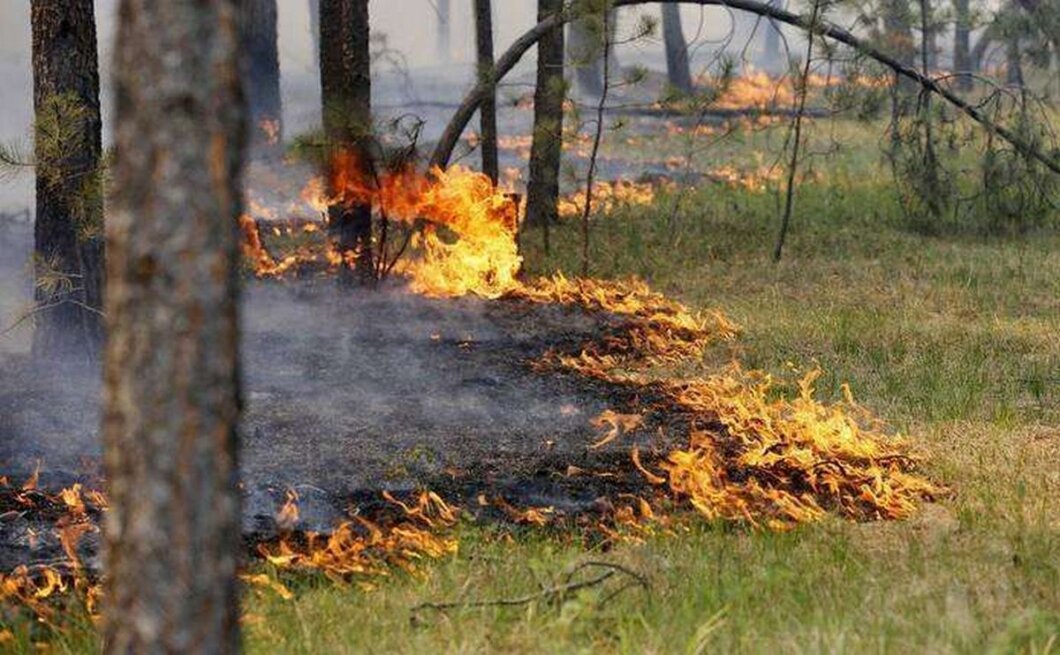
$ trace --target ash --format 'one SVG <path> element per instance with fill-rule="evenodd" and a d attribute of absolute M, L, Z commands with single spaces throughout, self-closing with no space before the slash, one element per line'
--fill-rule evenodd
<path fill-rule="evenodd" d="M 304 527 L 320 529 L 346 510 L 350 500 L 378 498 L 380 490 L 436 489 L 459 501 L 484 492 L 499 493 L 528 504 L 548 504 L 575 509 L 590 505 L 602 490 L 568 483 L 561 476 L 570 464 L 588 469 L 626 452 L 628 444 L 592 451 L 587 448 L 599 436 L 588 421 L 606 408 L 621 411 L 633 400 L 623 388 L 569 376 L 533 372 L 528 363 L 552 347 L 571 351 L 608 328 L 613 318 L 577 309 L 507 300 L 431 299 L 409 293 L 396 283 L 380 290 L 341 290 L 333 278 L 282 282 L 247 282 L 242 302 L 244 401 L 241 462 L 247 532 L 257 531 L 270 522 L 287 489 L 299 492 Z M 76 481 L 99 482 L 100 378 L 97 366 L 83 363 L 32 363 L 27 356 L 28 340 L 15 334 L 0 353 L 0 473 L 17 483 L 41 464 L 41 487 L 56 489 Z M 30 238 L 26 226 L 8 226 L 0 231 L 5 247 Z M 29 292 L 26 285 L 0 299 L 3 322 L 10 324 L 17 305 L 10 296 Z M 0 261 L 0 276 L 18 280 L 22 268 Z"/>

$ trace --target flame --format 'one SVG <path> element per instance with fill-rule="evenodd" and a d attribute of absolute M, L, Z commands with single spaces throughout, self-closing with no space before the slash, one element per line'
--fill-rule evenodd
<path fill-rule="evenodd" d="M 52 602 L 59 595 L 73 593 L 80 598 L 90 615 L 95 615 L 101 587 L 86 575 L 78 553 L 78 546 L 84 535 L 99 531 L 98 524 L 90 517 L 104 507 L 96 501 L 101 496 L 96 492 L 84 492 L 82 484 L 75 484 L 52 495 L 38 488 L 40 466 L 39 462 L 33 475 L 21 488 L 13 488 L 5 478 L 0 479 L 0 494 L 6 499 L 13 500 L 28 510 L 49 514 L 65 510 L 54 522 L 53 533 L 62 547 L 65 557 L 45 564 L 23 565 L 6 574 L 0 572 L 0 603 L 11 604 L 25 608 L 41 623 L 50 626 L 59 606 Z M 31 535 L 31 541 L 40 535 Z"/>
<path fill-rule="evenodd" d="M 592 201 L 592 208 L 595 214 L 608 214 L 621 206 L 649 206 L 655 199 L 657 185 L 650 182 L 636 182 L 625 180 L 617 180 L 612 182 L 604 181 L 593 184 Z M 559 199 L 558 212 L 560 216 L 565 218 L 580 217 L 584 211 L 585 199 L 585 189 L 574 192 Z M 674 186 L 671 182 L 667 186 Z"/>
<path fill-rule="evenodd" d="M 310 532 L 303 535 L 283 535 L 276 542 L 258 545 L 258 553 L 276 567 L 318 571 L 336 581 L 359 575 L 387 575 L 388 568 L 397 567 L 410 572 L 418 571 L 417 562 L 427 559 L 436 559 L 456 553 L 458 547 L 455 539 L 439 534 L 439 530 L 453 526 L 459 513 L 433 492 L 422 492 L 412 505 L 397 500 L 384 491 L 383 497 L 401 510 L 403 519 L 390 525 L 383 525 L 358 517 L 353 521 L 343 522 L 327 535 Z M 289 495 L 288 502 L 296 502 Z"/>
<path fill-rule="evenodd" d="M 305 204 L 320 212 L 335 204 L 368 204 L 385 223 L 410 231 L 407 247 L 399 248 L 405 255 L 396 260 L 392 271 L 408 279 L 410 287 L 415 292 L 434 297 L 450 297 L 471 294 L 493 299 L 518 286 L 515 277 L 521 265 L 515 239 L 518 227 L 518 209 L 509 194 L 495 187 L 487 176 L 460 166 L 433 170 L 427 175 L 411 167 L 367 177 L 354 154 L 340 151 L 331 162 L 329 179 L 313 178 L 300 193 Z M 249 214 L 239 221 L 244 232 L 243 255 L 258 277 L 279 277 L 311 264 L 331 270 L 343 265 L 353 266 L 352 253 L 338 253 L 329 239 L 321 237 L 318 242 L 300 247 L 282 257 L 273 256 L 263 244 L 258 221 Z M 373 247 L 381 247 L 382 234 L 373 235 Z M 318 228 L 306 226 L 304 233 L 318 232 Z"/>
<path fill-rule="evenodd" d="M 661 379 L 648 373 L 654 365 L 695 361 L 714 341 L 734 339 L 738 329 L 718 313 L 711 321 L 633 281 L 623 286 L 558 278 L 525 295 L 540 300 L 603 308 L 628 320 L 625 326 L 602 341 L 585 343 L 577 353 L 549 352 L 536 365 L 542 369 L 554 368 L 663 394 L 653 409 L 687 419 L 687 444 L 673 449 L 657 462 L 658 474 L 645 465 L 637 448 L 632 449 L 632 463 L 652 485 L 666 485 L 675 497 L 684 500 L 705 517 L 737 520 L 781 530 L 795 523 L 819 520 L 829 511 L 857 520 L 896 519 L 910 516 L 921 499 L 941 495 L 946 490 L 912 473 L 916 463 L 905 440 L 887 435 L 877 419 L 853 402 L 846 387 L 844 403 L 827 406 L 814 398 L 814 383 L 821 371 L 813 370 L 799 381 L 799 395 L 793 400 L 771 398 L 772 377 L 758 371 L 745 371 L 736 363 L 718 374 L 688 379 Z M 619 435 L 619 415 L 604 413 L 594 424 L 614 428 L 593 446 L 609 442 Z"/>

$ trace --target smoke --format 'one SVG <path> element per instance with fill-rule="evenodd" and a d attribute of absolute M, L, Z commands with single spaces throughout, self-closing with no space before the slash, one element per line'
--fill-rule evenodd
<path fill-rule="evenodd" d="M 572 381 L 534 374 L 525 363 L 551 346 L 580 340 L 600 327 L 595 320 L 568 309 L 471 298 L 438 300 L 410 294 L 397 281 L 378 291 L 340 289 L 333 278 L 286 282 L 247 282 L 241 307 L 244 398 L 242 469 L 247 490 L 307 486 L 334 496 L 381 488 L 406 489 L 431 484 L 443 477 L 475 473 L 503 478 L 534 470 L 558 457 L 581 456 L 593 436 L 588 419 L 608 407 L 607 399 Z M 28 476 L 41 461 L 44 484 L 61 484 L 98 472 L 100 405 L 99 369 L 60 361 L 35 365 L 28 356 L 28 333 L 18 347 L 8 345 L 0 358 L 0 475 Z M 7 324 L 29 296 L 28 280 L 15 285 L 18 258 L 0 257 L 3 319 Z M 31 236 L 28 224 L 16 224 L 0 229 L 2 253 L 28 252 Z"/>

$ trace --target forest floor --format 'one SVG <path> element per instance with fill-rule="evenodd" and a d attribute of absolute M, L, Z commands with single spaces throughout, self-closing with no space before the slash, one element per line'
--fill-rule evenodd
<path fill-rule="evenodd" d="M 776 374 L 781 392 L 790 391 L 799 372 L 818 365 L 826 372 L 817 385 L 824 397 L 839 398 L 841 382 L 849 382 L 857 399 L 909 437 L 924 456 L 926 475 L 954 489 L 954 495 L 925 507 L 909 521 L 859 524 L 832 518 L 782 533 L 694 521 L 688 532 L 650 537 L 642 544 L 619 544 L 607 553 L 593 552 L 569 534 L 465 523 L 458 526 L 459 554 L 424 566 L 422 575 L 395 574 L 365 586 L 336 584 L 324 577 L 277 573 L 295 594 L 289 599 L 257 587 L 247 595 L 244 626 L 248 653 L 461 652 L 583 652 L 650 653 L 752 652 L 1054 652 L 1060 648 L 1060 240 L 1055 230 L 997 238 L 968 232 L 927 238 L 909 230 L 893 194 L 892 180 L 873 143 L 811 162 L 817 173 L 802 183 L 783 260 L 771 263 L 779 205 L 776 193 L 710 183 L 695 190 L 659 193 L 649 205 L 618 208 L 593 223 L 591 272 L 599 277 L 641 276 L 656 288 L 697 308 L 719 308 L 743 327 L 738 351 L 743 364 Z M 608 597 L 614 587 L 587 588 L 558 604 L 411 611 L 424 601 L 491 600 L 534 594 L 586 559 L 607 559 L 645 575 L 651 586 Z M 554 252 L 544 255 L 536 231 L 524 240 L 530 272 L 578 271 L 578 224 L 569 220 L 553 230 Z M 87 618 L 70 617 L 71 625 L 51 643 L 58 652 L 94 652 L 96 639 Z M 715 156 L 718 162 L 756 166 L 750 137 Z M 858 126 L 846 126 L 847 134 L 823 137 L 816 149 L 842 141 L 857 143 Z"/>

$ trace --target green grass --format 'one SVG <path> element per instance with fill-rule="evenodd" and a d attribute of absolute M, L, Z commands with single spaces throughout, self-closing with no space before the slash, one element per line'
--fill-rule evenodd
<path fill-rule="evenodd" d="M 247 593 L 246 646 L 251 653 L 466 652 L 560 653 L 837 652 L 1060 653 L 1060 235 L 1048 232 L 1001 240 L 967 236 L 926 238 L 907 231 L 885 175 L 864 151 L 826 173 L 824 183 L 803 185 L 783 261 L 769 260 L 777 224 L 777 197 L 711 186 L 684 195 L 672 221 L 673 196 L 661 196 L 652 207 L 622 209 L 593 223 L 592 273 L 603 276 L 637 275 L 697 308 L 720 308 L 744 327 L 736 352 L 722 353 L 791 381 L 791 369 L 820 365 L 827 373 L 819 385 L 827 397 L 849 381 L 858 399 L 897 426 L 925 456 L 927 475 L 954 488 L 955 494 L 904 522 L 859 524 L 830 520 L 786 533 L 754 532 L 734 526 L 693 522 L 689 531 L 653 537 L 641 545 L 621 545 L 606 553 L 588 551 L 572 536 L 518 531 L 511 540 L 493 527 L 463 524 L 459 555 L 426 567 L 425 576 L 396 574 L 367 591 L 318 578 L 285 576 L 297 595 L 290 601 L 258 588 Z M 422 601 L 495 599 L 531 593 L 586 557 L 620 562 L 648 577 L 650 592 L 631 589 L 601 604 L 610 588 L 585 590 L 557 606 L 539 602 L 520 607 L 411 612 Z M 537 232 L 525 239 L 531 271 L 578 270 L 578 226 L 569 222 L 556 228 L 554 253 L 544 257 Z M 94 636 L 82 621 L 51 643 L 58 652 L 91 652 Z"/>

